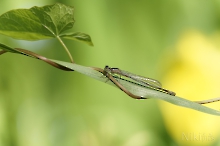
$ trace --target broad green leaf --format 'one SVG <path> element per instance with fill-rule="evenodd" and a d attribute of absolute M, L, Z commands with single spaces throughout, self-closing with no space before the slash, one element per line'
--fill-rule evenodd
<path fill-rule="evenodd" d="M 64 5 L 65 4 L 55 3 L 57 4 L 40 7 L 35 6 L 29 9 L 18 9 L 9 11 L 5 13 L 0 16 L 0 34 L 1 34 L 17 39 L 28 40 L 32 41 L 36 40 L 47 39 L 58 37 L 65 31 L 70 29 L 73 27 L 74 23 L 74 18 L 73 13 L 74 9 L 73 7 Z M 88 37 L 79 37 L 76 35 L 72 35 L 70 36 L 62 34 L 65 36 L 69 36 L 64 38 L 75 40 L 80 40 L 87 43 L 88 44 L 92 44 L 90 37 L 85 34 L 83 35 Z"/>
<path fill-rule="evenodd" d="M 199 111 L 209 114 L 214 115 L 220 116 L 220 111 L 216 110 L 210 108 L 194 102 L 185 99 L 177 96 L 172 96 L 158 91 L 152 90 L 150 89 L 128 81 L 118 78 L 117 80 L 121 83 L 120 84 L 124 86 L 127 90 L 136 95 L 141 96 L 148 98 L 153 98 L 163 100 L 178 106 L 180 106 L 193 109 Z M 112 82 L 108 81 L 107 82 L 107 78 L 103 76 L 103 74 L 95 70 L 91 67 L 87 67 L 72 63 L 55 60 L 50 59 L 50 61 L 52 61 L 66 68 L 68 68 L 72 70 L 74 70 L 80 73 L 93 78 L 102 82 L 112 85 L 116 87 Z M 0 44 L 0 49 L 2 49 L 10 52 L 22 54 L 28 56 L 30 56 L 29 55 L 22 52 L 2 44 Z"/>
<path fill-rule="evenodd" d="M 58 35 L 64 31 L 68 29 L 72 28 L 74 22 L 73 13 L 73 9 L 72 7 L 57 3 L 57 4 L 41 7 L 36 7 L 36 6 L 29 9 L 22 9 L 12 10 L 8 12 L 7 12 L 0 16 L 0 33 L 14 38 L 17 39 L 32 40 L 36 40 L 50 38 Z"/>

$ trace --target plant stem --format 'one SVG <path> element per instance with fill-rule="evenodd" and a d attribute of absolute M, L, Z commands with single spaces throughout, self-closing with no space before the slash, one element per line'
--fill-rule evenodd
<path fill-rule="evenodd" d="M 71 62 L 74 63 L 74 61 L 71 54 L 66 46 L 62 40 L 59 36 L 56 36 L 56 37 L 64 48 L 67 53 L 69 57 Z"/>

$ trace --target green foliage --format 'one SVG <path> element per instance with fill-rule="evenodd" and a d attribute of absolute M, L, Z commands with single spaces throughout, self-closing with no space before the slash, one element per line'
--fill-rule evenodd
<path fill-rule="evenodd" d="M 0 34 L 6 35 L 16 39 L 28 40 L 32 41 L 35 40 L 39 40 L 53 38 L 58 36 L 73 40 L 81 41 L 86 43 L 92 45 L 91 39 L 87 34 L 81 33 L 65 33 L 63 32 L 72 28 L 74 24 L 73 7 L 64 5 L 59 3 L 55 4 L 42 7 L 38 7 L 36 6 L 29 9 L 22 9 L 12 10 L 1 15 L 0 18 Z"/>

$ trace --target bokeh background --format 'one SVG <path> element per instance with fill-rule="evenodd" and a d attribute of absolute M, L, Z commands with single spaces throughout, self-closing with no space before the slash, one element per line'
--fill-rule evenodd
<path fill-rule="evenodd" d="M 153 99 L 140 101 L 132 99 L 118 89 L 75 72 L 65 72 L 54 68 L 40 61 L 16 54 L 7 53 L 0 56 L 0 146 L 150 146 L 154 145 L 167 146 L 191 146 L 200 145 L 220 146 L 220 118 Z M 157 79 L 162 82 L 164 87 L 176 92 L 178 96 L 191 100 L 200 100 L 218 97 L 220 93 L 219 89 L 220 83 L 220 0 L 160 0 L 152 1 L 148 0 L 132 1 L 122 0 L 118 1 L 114 0 L 109 1 L 103 0 L 26 0 L 9 0 L 0 2 L 0 14 L 13 9 L 47 5 L 59 2 L 75 7 L 75 24 L 73 30 L 89 34 L 93 38 L 94 48 L 78 42 L 64 40 L 71 52 L 76 63 L 87 66 L 93 66 L 102 68 L 106 65 L 120 68 L 141 75 Z M 53 59 L 69 61 L 68 57 L 62 47 L 57 40 L 50 40 L 31 42 L 14 40 L 8 37 L 0 36 L 0 42 L 13 47 L 18 47 L 30 50 Z M 220 111 L 220 103 L 213 103 L 206 105 Z"/>

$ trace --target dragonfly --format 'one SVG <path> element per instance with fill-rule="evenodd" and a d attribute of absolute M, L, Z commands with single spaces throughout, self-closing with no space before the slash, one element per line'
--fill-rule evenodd
<path fill-rule="evenodd" d="M 121 79 L 121 75 L 122 76 L 129 78 L 143 86 L 145 86 L 153 90 L 159 91 L 170 95 L 175 96 L 176 94 L 175 92 L 162 88 L 162 84 L 158 81 L 154 79 L 141 76 L 125 71 L 122 70 L 118 68 L 112 68 L 108 66 L 105 66 L 104 71 L 106 75 L 108 73 L 112 75 L 118 75 Z"/>

